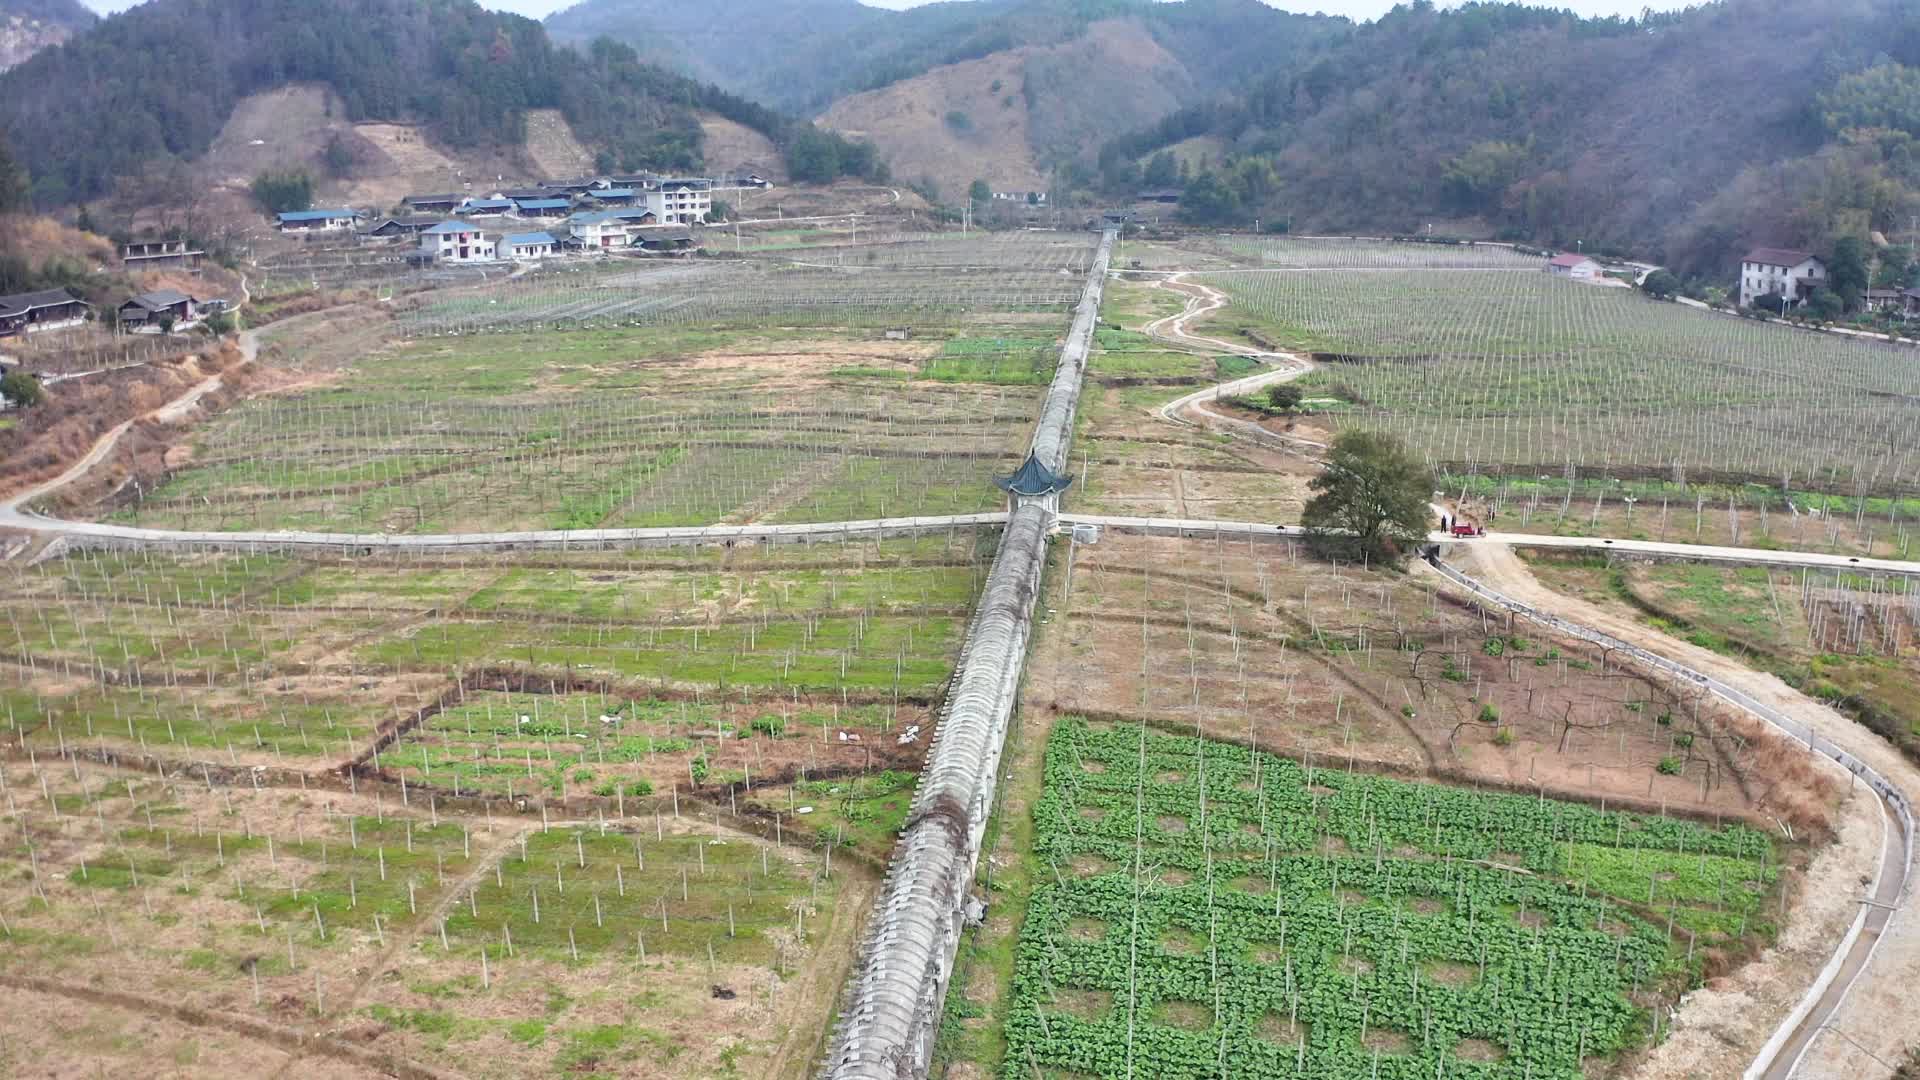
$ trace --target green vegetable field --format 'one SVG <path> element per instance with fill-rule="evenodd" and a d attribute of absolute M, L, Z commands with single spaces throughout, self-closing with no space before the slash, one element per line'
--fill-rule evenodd
<path fill-rule="evenodd" d="M 1513 795 L 1487 794 L 1315 768 L 1239 746 L 1069 718 L 1057 723 L 1047 749 L 1045 793 L 1035 805 L 1037 885 L 1018 944 L 1003 1076 L 1024 1077 L 1049 1069 L 1100 1077 L 1405 1080 L 1452 1077 L 1577 1080 L 1589 1064 L 1651 1037 L 1650 1001 L 1689 977 L 1691 946 L 1763 928 L 1756 920 L 1774 875 L 1772 847 L 1763 833 Z"/>

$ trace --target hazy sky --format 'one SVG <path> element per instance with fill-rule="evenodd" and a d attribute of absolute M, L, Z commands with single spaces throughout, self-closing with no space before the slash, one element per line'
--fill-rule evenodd
<path fill-rule="evenodd" d="M 1286 10 L 1343 15 L 1362 20 L 1374 18 L 1392 8 L 1396 0 L 1266 0 L 1273 5 Z M 1642 0 L 1551 0 L 1546 6 L 1571 9 L 1583 15 L 1637 15 L 1648 5 L 1660 9 L 1683 6 L 1679 3 Z M 481 0 L 484 6 L 539 17 L 571 5 L 576 0 Z M 132 6 L 138 0 L 83 0 L 87 5 L 101 12 L 120 11 Z M 864 0 L 877 6 L 895 8 L 916 6 L 917 0 Z"/>

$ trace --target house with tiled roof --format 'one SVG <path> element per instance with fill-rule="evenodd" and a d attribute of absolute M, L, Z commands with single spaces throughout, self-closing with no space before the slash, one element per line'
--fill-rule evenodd
<path fill-rule="evenodd" d="M 199 315 L 196 299 L 177 290 L 163 289 L 134 296 L 121 304 L 117 310 L 121 325 L 131 330 L 165 326 L 184 327 L 195 322 Z"/>
<path fill-rule="evenodd" d="M 1549 273 L 1574 280 L 1589 281 L 1599 278 L 1602 274 L 1602 266 L 1595 260 L 1578 253 L 1564 253 L 1548 260 L 1547 269 Z"/>
<path fill-rule="evenodd" d="M 1796 249 L 1757 247 L 1743 256 L 1740 279 L 1740 307 L 1751 307 L 1763 297 L 1778 294 L 1787 307 L 1796 307 L 1807 302 L 1814 290 L 1824 284 L 1828 273 L 1824 263 L 1812 253 Z"/>
<path fill-rule="evenodd" d="M 63 288 L 0 296 L 0 338 L 77 326 L 85 321 L 89 308 L 85 302 L 74 297 Z"/>
<path fill-rule="evenodd" d="M 463 221 L 446 221 L 420 232 L 423 251 L 431 251 L 436 260 L 443 263 L 460 263 L 491 262 L 497 258 L 496 244 L 487 238 L 478 226 Z"/>

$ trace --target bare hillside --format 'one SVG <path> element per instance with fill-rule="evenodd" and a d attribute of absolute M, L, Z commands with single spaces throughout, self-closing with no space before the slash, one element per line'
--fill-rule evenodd
<path fill-rule="evenodd" d="M 546 179 L 577 176 L 593 171 L 594 153 L 579 141 L 561 111 L 557 109 L 528 109 L 526 117 L 526 153 L 536 172 Z"/>
<path fill-rule="evenodd" d="M 709 170 L 716 173 L 754 173 L 776 182 L 784 182 L 788 179 L 782 154 L 769 138 L 760 133 L 714 113 L 703 111 L 697 115 L 704 135 L 703 157 Z"/>
<path fill-rule="evenodd" d="M 22 4 L 16 0 L 0 0 L 0 72 L 23 62 L 42 49 L 65 42 L 76 32 L 92 24 L 96 17 L 74 0 L 40 0 L 36 3 Z"/>
<path fill-rule="evenodd" d="M 1046 184 L 1034 161 L 1023 94 L 1026 49 L 935 69 L 923 76 L 840 100 L 821 118 L 824 125 L 850 137 L 871 139 L 889 162 L 896 177 L 913 182 L 929 177 L 945 199 L 961 196 L 973 179 L 983 179 L 998 190 L 1034 190 Z"/>
<path fill-rule="evenodd" d="M 324 87 L 300 83 L 249 96 L 240 101 L 199 166 L 215 191 L 244 197 L 253 178 L 263 171 L 302 167 L 323 178 L 321 152 L 334 137 L 343 140 L 355 159 L 343 178 L 322 180 L 317 199 L 359 206 L 388 207 L 415 190 L 458 191 L 495 182 L 498 176 L 518 177 L 528 170 L 519 157 L 480 151 L 449 151 L 415 125 L 387 123 L 348 123 L 338 99 Z"/>
<path fill-rule="evenodd" d="M 1099 142 L 1105 133 L 1147 125 L 1177 108 L 1196 83 L 1180 61 L 1160 46 L 1137 19 L 1115 19 L 1093 24 L 1083 36 L 1058 45 L 1015 49 L 934 69 L 921 76 L 841 99 L 822 117 L 824 124 L 849 136 L 872 138 L 898 178 L 912 182 L 931 177 L 945 199 L 957 198 L 974 179 L 984 179 L 997 190 L 1046 190 L 1053 160 L 1041 148 L 1076 148 Z"/>

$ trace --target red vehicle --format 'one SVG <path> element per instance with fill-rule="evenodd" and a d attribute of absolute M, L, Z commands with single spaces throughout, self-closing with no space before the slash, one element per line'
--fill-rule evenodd
<path fill-rule="evenodd" d="M 1476 525 L 1456 522 L 1451 529 L 1451 534 L 1456 537 L 1472 537 L 1483 536 L 1485 532 L 1484 528 Z"/>

